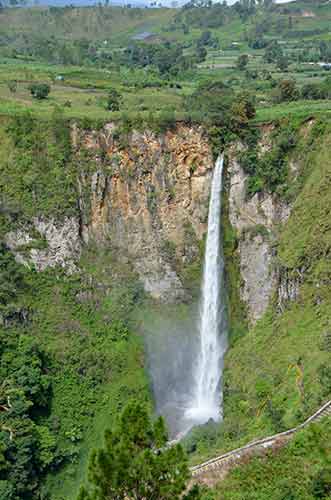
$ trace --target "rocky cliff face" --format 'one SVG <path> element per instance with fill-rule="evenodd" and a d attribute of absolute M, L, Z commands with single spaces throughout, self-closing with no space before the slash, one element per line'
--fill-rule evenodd
<path fill-rule="evenodd" d="M 109 247 L 116 257 L 132 264 L 147 291 L 156 299 L 169 302 L 185 299 L 189 294 L 183 279 L 186 269 L 200 258 L 200 244 L 206 231 L 208 211 L 208 202 L 213 163 L 211 150 L 202 128 L 179 125 L 173 130 L 158 135 L 149 130 L 143 133 L 134 131 L 124 136 L 119 134 L 112 123 L 97 131 L 84 131 L 74 127 L 72 133 L 77 169 L 79 218 L 68 217 L 61 221 L 47 220 L 42 217 L 34 219 L 30 225 L 7 234 L 7 244 L 15 253 L 17 260 L 27 265 L 33 265 L 40 271 L 59 264 L 71 273 L 76 269 L 82 246 L 94 243 Z"/>
<path fill-rule="evenodd" d="M 118 142 L 112 125 L 108 125 L 102 131 L 85 134 L 75 131 L 74 140 L 77 151 L 86 150 L 94 166 L 90 171 L 82 170 L 79 177 L 80 203 L 82 218 L 82 236 L 86 244 L 93 239 L 102 245 L 110 245 L 121 258 L 130 260 L 141 279 L 147 292 L 157 299 L 172 301 L 184 298 L 185 292 L 180 272 L 199 257 L 199 244 L 206 230 L 209 191 L 213 164 L 212 156 L 207 138 L 200 127 L 178 126 L 175 130 L 159 135 L 149 131 L 143 133 L 131 132 L 124 147 Z"/>
<path fill-rule="evenodd" d="M 79 258 L 84 245 L 94 244 L 109 248 L 120 261 L 131 263 L 148 293 L 157 300 L 172 302 L 189 298 L 190 291 L 185 280 L 185 271 L 194 265 L 201 268 L 201 245 L 207 226 L 209 192 L 214 163 L 208 138 L 201 127 L 181 125 L 172 130 L 157 134 L 151 131 L 120 134 L 111 122 L 99 130 L 86 131 L 74 126 L 72 133 L 77 175 L 77 203 L 79 207 L 79 217 L 66 217 L 60 221 L 40 216 L 33 219 L 30 224 L 7 234 L 6 241 L 18 260 L 26 265 L 33 265 L 39 271 L 59 265 L 71 273 L 77 270 Z M 243 171 L 238 159 L 245 146 L 237 142 L 227 151 L 228 159 L 227 171 L 228 181 L 229 222 L 237 232 L 241 280 L 240 296 L 247 307 L 249 319 L 253 324 L 263 315 L 274 292 L 278 290 L 278 308 L 282 311 L 287 301 L 297 297 L 301 276 L 292 277 L 278 267 L 274 248 L 279 228 L 289 218 L 291 207 L 274 195 L 261 192 L 248 199 L 246 187 L 248 175 Z M 264 151 L 271 147 L 269 130 L 264 130 L 259 148 Z"/>
<path fill-rule="evenodd" d="M 47 219 L 40 217 L 36 217 L 30 223 L 17 230 L 7 233 L 5 240 L 7 245 L 13 252 L 18 262 L 28 266 L 34 266 L 37 271 L 43 271 L 49 267 L 61 266 L 70 274 L 78 269 L 76 264 L 81 252 L 81 243 L 79 235 L 79 225 L 78 220 L 74 217 L 67 217 L 62 221 L 57 221 L 53 219 Z"/>
<path fill-rule="evenodd" d="M 290 214 L 291 206 L 280 200 L 277 196 L 266 193 L 257 193 L 252 198 L 248 198 L 246 187 L 248 175 L 244 172 L 238 161 L 239 154 L 244 150 L 242 144 L 238 143 L 232 146 L 228 153 L 229 160 L 227 173 L 229 178 L 229 217 L 231 225 L 235 228 L 239 239 L 238 251 L 239 255 L 241 276 L 243 284 L 240 291 L 241 298 L 247 306 L 249 319 L 253 324 L 263 315 L 269 303 L 271 297 L 277 288 L 280 277 L 276 262 L 274 247 L 280 225 L 286 222 Z M 268 134 L 264 134 L 259 148 L 264 149 L 269 148 L 268 139 Z M 289 287 L 284 283 L 280 288 L 286 291 Z"/>

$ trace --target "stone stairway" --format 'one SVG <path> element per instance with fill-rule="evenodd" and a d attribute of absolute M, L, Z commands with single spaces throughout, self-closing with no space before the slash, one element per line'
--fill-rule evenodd
<path fill-rule="evenodd" d="M 278 448 L 287 443 L 296 432 L 313 422 L 319 421 L 325 417 L 331 417 L 331 399 L 322 406 L 311 416 L 301 424 L 296 427 L 280 433 L 258 440 L 252 442 L 244 446 L 228 452 L 222 455 L 218 456 L 191 468 L 193 482 L 201 482 L 211 486 L 224 477 L 230 469 L 234 467 L 244 460 L 246 461 L 250 457 L 257 454 L 262 453 L 269 448 Z"/>

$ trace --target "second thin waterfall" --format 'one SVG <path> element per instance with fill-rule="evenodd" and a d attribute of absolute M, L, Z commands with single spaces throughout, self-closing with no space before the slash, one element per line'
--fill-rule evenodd
<path fill-rule="evenodd" d="M 223 155 L 217 159 L 213 175 L 208 217 L 208 228 L 205 255 L 199 323 L 199 349 L 198 358 L 194 367 L 194 377 L 191 402 L 186 411 L 186 417 L 194 423 L 201 424 L 207 422 L 210 418 L 216 421 L 221 418 L 221 407 L 222 401 L 221 382 L 223 359 L 227 346 L 227 328 L 224 285 L 224 264 L 221 231 L 221 203 L 223 163 Z"/>

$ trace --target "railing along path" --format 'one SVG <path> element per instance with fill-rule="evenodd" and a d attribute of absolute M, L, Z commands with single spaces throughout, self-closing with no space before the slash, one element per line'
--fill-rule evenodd
<path fill-rule="evenodd" d="M 228 452 L 224 454 L 211 459 L 201 464 L 195 466 L 191 468 L 192 477 L 197 479 L 205 473 L 219 469 L 225 468 L 227 469 L 239 462 L 244 456 L 253 455 L 255 451 L 259 451 L 273 446 L 278 442 L 288 440 L 290 436 L 311 423 L 317 421 L 326 416 L 331 416 L 331 400 L 322 406 L 311 416 L 301 424 L 289 430 L 258 440 L 252 442 L 244 446 Z"/>

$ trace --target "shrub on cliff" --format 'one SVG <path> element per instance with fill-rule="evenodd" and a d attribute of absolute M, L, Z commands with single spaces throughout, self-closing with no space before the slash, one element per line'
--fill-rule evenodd
<path fill-rule="evenodd" d="M 273 133 L 273 149 L 260 154 L 256 147 L 244 152 L 240 156 L 240 162 L 243 169 L 249 176 L 247 183 L 247 195 L 251 196 L 260 191 L 265 190 L 269 192 L 278 192 L 278 194 L 285 194 L 287 187 L 288 164 L 286 159 L 288 154 L 295 146 L 297 142 L 297 135 L 294 127 L 287 123 L 277 126 Z"/>
<path fill-rule="evenodd" d="M 0 310 L 8 306 L 8 305 L 18 294 L 25 286 L 24 277 L 24 268 L 17 264 L 13 255 L 6 246 L 3 241 L 0 240 Z"/>

